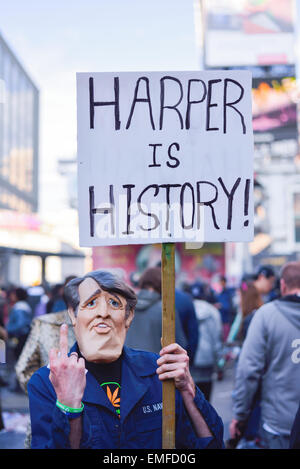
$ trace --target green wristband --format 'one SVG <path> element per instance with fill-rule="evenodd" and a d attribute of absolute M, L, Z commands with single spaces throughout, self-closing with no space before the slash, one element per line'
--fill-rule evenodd
<path fill-rule="evenodd" d="M 61 403 L 57 400 L 56 401 L 56 406 L 60 408 L 60 409 L 66 413 L 81 413 L 83 411 L 84 405 L 81 401 L 81 407 L 79 408 L 73 408 L 65 405 Z"/>

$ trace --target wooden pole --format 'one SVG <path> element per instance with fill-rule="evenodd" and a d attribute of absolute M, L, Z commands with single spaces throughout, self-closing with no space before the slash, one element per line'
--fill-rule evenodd
<path fill-rule="evenodd" d="M 162 246 L 162 346 L 165 346 L 175 342 L 175 243 L 163 243 Z M 162 449 L 175 449 L 175 386 L 173 380 L 163 381 L 163 391 L 162 434 Z"/>

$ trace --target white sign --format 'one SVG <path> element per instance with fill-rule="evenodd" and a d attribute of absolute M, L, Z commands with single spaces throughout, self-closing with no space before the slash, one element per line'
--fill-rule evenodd
<path fill-rule="evenodd" d="M 251 114 L 251 74 L 247 71 L 215 71 L 193 72 L 169 72 L 77 73 L 78 159 L 80 246 L 93 246 L 171 242 L 200 242 L 251 241 L 253 237 L 253 138 Z"/>

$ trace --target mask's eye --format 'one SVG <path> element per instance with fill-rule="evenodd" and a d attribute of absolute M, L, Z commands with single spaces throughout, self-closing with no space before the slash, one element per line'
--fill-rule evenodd
<path fill-rule="evenodd" d="M 87 308 L 91 308 L 90 309 L 94 307 L 96 304 L 96 299 L 92 299 L 87 305 Z"/>
<path fill-rule="evenodd" d="M 119 308 L 121 306 L 119 302 L 115 299 L 114 298 L 110 298 L 108 301 L 110 305 L 111 304 L 114 308 Z"/>

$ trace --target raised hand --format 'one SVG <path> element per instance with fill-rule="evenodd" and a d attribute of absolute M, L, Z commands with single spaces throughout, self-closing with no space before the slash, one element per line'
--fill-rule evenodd
<path fill-rule="evenodd" d="M 160 380 L 174 379 L 175 387 L 181 392 L 187 392 L 194 396 L 195 394 L 195 386 L 189 370 L 189 358 L 186 351 L 182 347 L 175 343 L 173 343 L 163 348 L 160 352 L 160 357 L 157 361 L 158 366 L 157 371 Z"/>
<path fill-rule="evenodd" d="M 78 358 L 78 354 L 74 351 L 68 358 L 68 326 L 64 323 L 60 329 L 60 344 L 59 351 L 56 349 L 51 349 L 49 354 L 50 364 L 50 373 L 49 378 L 53 386 L 57 396 L 58 401 L 67 406 L 75 408 L 80 408 L 83 395 L 86 384 L 85 367 L 85 362 L 83 358 Z"/>

